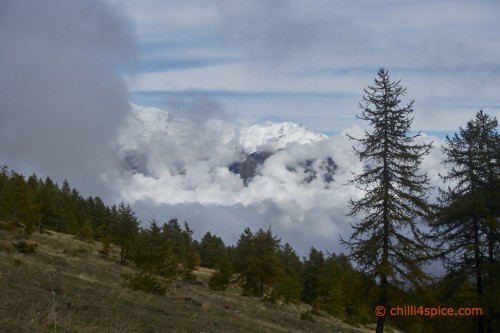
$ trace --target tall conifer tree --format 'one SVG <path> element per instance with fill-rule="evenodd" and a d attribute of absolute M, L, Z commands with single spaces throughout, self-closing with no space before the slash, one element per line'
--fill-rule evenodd
<path fill-rule="evenodd" d="M 421 283 L 425 276 L 420 267 L 421 260 L 427 255 L 428 249 L 424 243 L 417 222 L 431 212 L 426 198 L 430 189 L 427 175 L 419 172 L 422 158 L 429 153 L 433 144 L 419 144 L 414 141 L 420 134 L 410 135 L 414 100 L 405 106 L 401 106 L 401 98 L 407 91 L 399 83 L 391 81 L 387 70 L 381 68 L 378 72 L 373 85 L 364 90 L 364 95 L 360 104 L 361 113 L 357 118 L 368 122 L 373 129 L 371 133 L 365 132 L 364 138 L 350 138 L 359 142 L 361 148 L 354 148 L 354 152 L 364 164 L 362 173 L 355 175 L 351 182 L 364 191 L 364 196 L 358 200 L 349 199 L 350 216 L 363 215 L 362 220 L 353 226 L 354 232 L 348 241 L 341 240 L 349 249 L 352 257 L 367 274 L 379 281 L 380 293 L 378 305 L 387 307 L 390 303 L 388 292 L 391 283 L 411 282 L 417 284 Z M 385 316 L 380 316 L 377 322 L 376 332 L 384 332 Z"/>
<path fill-rule="evenodd" d="M 121 248 L 120 255 L 120 261 L 123 265 L 128 260 L 133 251 L 139 230 L 140 223 L 134 212 L 129 205 L 126 205 L 122 202 L 112 214 L 114 215 L 114 220 L 112 226 L 111 235 L 113 242 Z"/>
<path fill-rule="evenodd" d="M 500 213 L 498 203 L 500 196 L 500 137 L 497 120 L 480 110 L 474 120 L 468 121 L 466 128 L 460 128 L 458 133 L 451 137 L 446 136 L 446 145 L 442 148 L 445 155 L 444 164 L 450 166 L 449 173 L 440 177 L 451 185 L 445 190 L 440 190 L 440 210 L 433 226 L 434 235 L 441 241 L 443 250 L 442 254 L 446 260 L 449 270 L 465 277 L 475 276 L 477 300 L 486 304 L 490 314 L 487 319 L 488 332 L 492 332 L 493 323 L 492 318 L 496 317 L 498 301 L 484 299 L 485 292 L 484 279 L 486 275 L 489 296 L 498 295 L 498 291 L 496 276 L 499 270 L 500 224 L 499 225 Z M 477 332 L 483 333 L 485 325 L 483 316 L 478 316 Z"/>

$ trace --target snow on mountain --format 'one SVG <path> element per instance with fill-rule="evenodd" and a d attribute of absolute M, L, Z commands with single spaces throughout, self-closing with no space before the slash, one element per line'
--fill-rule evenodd
<path fill-rule="evenodd" d="M 160 141 L 174 141 L 179 144 L 187 142 L 195 143 L 199 143 L 206 140 L 201 134 L 207 134 L 204 131 L 200 132 L 200 124 L 186 118 L 176 117 L 172 116 L 168 111 L 153 107 L 143 107 L 132 104 L 132 113 L 128 119 L 127 126 L 122 131 L 118 140 L 120 145 L 127 148 L 132 148 L 138 145 L 150 143 L 155 140 Z M 235 126 L 227 122 L 215 119 L 210 119 L 203 125 L 204 129 L 218 133 L 221 144 L 227 144 L 234 138 Z"/>
<path fill-rule="evenodd" d="M 306 144 L 325 139 L 326 135 L 313 132 L 301 125 L 298 125 L 290 122 L 276 123 L 267 120 L 263 125 L 255 125 L 241 129 L 240 143 L 248 153 L 269 150 L 274 151 L 285 148 L 286 145 L 292 142 L 302 144 Z"/>
<path fill-rule="evenodd" d="M 338 167 L 342 167 L 331 154 L 342 149 L 325 135 L 313 132 L 300 125 L 288 122 L 282 123 L 267 122 L 263 124 L 246 127 L 240 126 L 223 119 L 206 118 L 200 119 L 184 118 L 160 109 L 133 105 L 127 124 L 122 129 L 118 138 L 116 153 L 117 168 L 114 180 L 130 202 L 142 196 L 154 196 L 153 200 L 158 200 L 172 204 L 186 202 L 213 203 L 225 205 L 238 204 L 250 204 L 262 199 L 285 195 L 294 201 L 299 199 L 292 194 L 305 187 L 329 188 L 336 177 Z M 266 194 L 261 190 L 265 187 L 269 188 Z M 278 193 L 287 188 L 284 193 Z M 278 191 L 275 186 L 282 189 Z"/>
<path fill-rule="evenodd" d="M 192 144 L 202 144 L 207 141 L 207 131 L 216 135 L 221 144 L 239 145 L 244 152 L 249 154 L 258 151 L 267 151 L 274 152 L 285 147 L 289 143 L 306 144 L 325 139 L 326 135 L 313 132 L 303 126 L 288 122 L 280 123 L 275 123 L 268 121 L 261 125 L 253 125 L 249 127 L 239 127 L 227 121 L 218 119 L 209 119 L 201 123 L 187 118 L 177 117 L 172 116 L 169 112 L 158 108 L 132 105 L 132 114 L 128 120 L 127 127 L 122 131 L 118 141 L 121 148 L 125 150 L 141 148 L 155 140 L 162 142 L 174 142 L 181 144 L 188 142 Z"/>

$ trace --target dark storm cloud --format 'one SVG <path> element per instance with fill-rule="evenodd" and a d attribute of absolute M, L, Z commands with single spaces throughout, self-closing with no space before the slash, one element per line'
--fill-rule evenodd
<path fill-rule="evenodd" d="M 0 9 L 0 163 L 7 163 L 14 169 L 27 173 L 35 172 L 52 177 L 59 181 L 65 178 L 88 194 L 94 194 L 100 185 L 99 175 L 107 166 L 107 145 L 116 135 L 116 130 L 129 109 L 127 88 L 118 71 L 130 66 L 134 57 L 134 51 L 131 27 L 118 8 L 97 0 L 82 1 L 70 0 L 63 1 L 49 0 L 45 1 L 1 1 Z"/>

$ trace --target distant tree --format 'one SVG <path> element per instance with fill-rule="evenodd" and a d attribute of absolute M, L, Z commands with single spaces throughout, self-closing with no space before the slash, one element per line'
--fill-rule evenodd
<path fill-rule="evenodd" d="M 299 257 L 289 243 L 287 243 L 278 250 L 277 255 L 279 261 L 283 269 L 283 273 L 276 285 L 274 289 L 274 293 L 276 297 L 282 299 L 285 304 L 300 302 L 302 291 L 302 279 L 301 281 L 303 267 Z"/>
<path fill-rule="evenodd" d="M 233 264 L 236 273 L 238 273 L 238 281 L 241 285 L 243 289 L 243 293 L 246 295 L 252 295 L 257 292 L 258 288 L 256 278 L 251 266 L 250 265 L 250 260 L 253 255 L 254 250 L 253 245 L 253 234 L 248 226 L 240 236 L 240 237 L 232 254 Z"/>
<path fill-rule="evenodd" d="M 103 237 L 107 234 L 108 224 L 108 216 L 109 212 L 106 206 L 100 197 L 93 198 L 89 196 L 87 200 L 86 205 L 89 216 L 91 220 L 91 224 L 93 232 L 94 238 L 98 239 Z"/>
<path fill-rule="evenodd" d="M 363 282 L 361 274 L 354 269 L 346 255 L 331 253 L 325 260 L 323 273 L 320 277 L 319 282 L 319 295 L 318 299 L 314 304 L 323 310 L 345 320 L 355 321 L 363 318 L 363 311 L 366 307 L 364 305 L 363 298 L 367 292 L 366 286 L 363 286 Z"/>
<path fill-rule="evenodd" d="M 24 232 L 29 234 L 33 232 L 35 223 L 38 215 L 37 207 L 33 203 L 31 190 L 23 176 L 12 171 L 9 179 L 3 190 L 3 205 L 4 209 L 8 214 L 8 218 L 12 220 L 23 224 L 25 229 Z"/>
<path fill-rule="evenodd" d="M 478 300 L 481 304 L 485 302 L 484 295 L 484 279 L 486 274 L 490 295 L 497 293 L 499 298 L 496 277 L 498 273 L 500 232 L 498 201 L 500 197 L 500 137 L 497 120 L 480 110 L 475 119 L 468 122 L 466 128 L 462 128 L 452 137 L 446 136 L 446 146 L 442 147 L 445 155 L 444 164 L 450 166 L 450 171 L 441 178 L 453 185 L 445 190 L 440 190 L 440 210 L 433 226 L 433 230 L 443 249 L 442 255 L 448 265 L 450 271 L 460 271 L 472 273 L 475 277 Z M 491 299 L 487 302 L 490 315 L 487 320 L 488 332 L 492 330 L 492 318 L 496 317 L 500 301 Z M 478 316 L 477 332 L 483 333 L 485 325 L 483 316 Z M 457 274 L 467 280 L 469 275 Z"/>
<path fill-rule="evenodd" d="M 56 197 L 56 201 L 58 206 L 61 210 L 61 220 L 64 224 L 64 232 L 70 233 L 75 235 L 79 233 L 79 213 L 77 203 L 75 199 L 78 199 L 73 196 L 72 189 L 69 184 L 69 182 L 65 179 L 62 185 L 60 190 L 57 191 Z"/>
<path fill-rule="evenodd" d="M 193 231 L 187 222 L 184 223 L 184 227 L 183 230 L 177 220 L 178 219 L 171 219 L 162 226 L 162 234 L 165 242 L 169 244 L 172 248 L 173 253 L 179 266 L 179 268 L 186 279 L 193 279 L 194 277 L 192 274 L 195 268 L 199 266 L 200 262 L 200 257 L 197 248 L 197 244 L 193 238 Z"/>
<path fill-rule="evenodd" d="M 177 219 L 170 219 L 167 223 L 163 224 L 162 229 L 162 233 L 165 241 L 171 244 L 174 254 L 179 258 L 185 258 L 187 255 L 186 238 L 180 225 Z"/>
<path fill-rule="evenodd" d="M 209 287 L 213 290 L 226 290 L 231 283 L 233 274 L 233 268 L 227 251 L 224 251 L 220 257 L 219 257 L 217 262 L 215 266 L 216 270 L 210 278 L 209 283 Z"/>
<path fill-rule="evenodd" d="M 208 231 L 202 238 L 197 248 L 200 255 L 201 262 L 200 265 L 207 268 L 215 268 L 218 262 L 222 256 L 226 255 L 226 247 L 223 241 L 219 236 L 213 235 Z"/>
<path fill-rule="evenodd" d="M 32 212 L 34 221 L 39 232 L 43 232 L 44 227 L 42 223 L 41 211 L 40 194 L 39 195 L 40 189 L 40 185 L 41 181 L 36 174 L 32 174 L 27 180 L 27 185 L 29 186 L 31 195 L 32 205 Z"/>
<path fill-rule="evenodd" d="M 9 167 L 5 164 L 3 164 L 0 168 L 0 218 L 4 219 L 8 217 L 10 214 L 7 207 L 6 206 L 5 190 L 10 179 L 10 172 Z"/>
<path fill-rule="evenodd" d="M 378 278 L 380 292 L 379 305 L 385 306 L 389 305 L 388 293 L 390 284 L 405 281 L 421 285 L 425 276 L 421 268 L 422 259 L 428 256 L 428 248 L 424 243 L 422 235 L 418 227 L 419 219 L 430 216 L 430 207 L 427 201 L 429 189 L 429 181 L 426 174 L 418 174 L 423 157 L 429 153 L 432 144 L 418 144 L 414 141 L 420 134 L 410 135 L 410 128 L 412 123 L 413 101 L 405 106 L 401 106 L 401 98 L 407 91 L 400 85 L 400 81 L 392 82 L 387 71 L 380 68 L 373 85 L 364 90 L 363 103 L 359 105 L 362 112 L 357 118 L 368 122 L 373 128 L 373 133 L 365 132 L 364 138 L 350 138 L 359 142 L 360 148 L 354 148 L 354 152 L 364 164 L 363 172 L 355 176 L 351 182 L 365 193 L 364 197 L 358 200 L 349 199 L 350 216 L 363 215 L 363 219 L 353 226 L 353 233 L 348 241 L 341 240 L 348 248 L 352 257 L 364 272 L 374 278 Z M 378 317 L 376 332 L 383 332 L 386 316 Z"/>
<path fill-rule="evenodd" d="M 116 211 L 116 216 L 113 224 L 111 233 L 112 241 L 121 248 L 120 255 L 120 262 L 124 265 L 131 255 L 135 245 L 139 229 L 139 222 L 134 212 L 129 205 L 126 205 L 121 202 Z"/>
<path fill-rule="evenodd" d="M 303 273 L 303 284 L 302 301 L 306 303 L 311 304 L 320 296 L 320 291 L 321 281 L 325 275 L 325 258 L 323 252 L 311 247 L 307 257 L 303 258 L 303 264 L 304 268 Z"/>
<path fill-rule="evenodd" d="M 162 234 L 162 229 L 157 223 L 155 219 L 152 219 L 147 227 L 140 230 L 134 252 L 133 259 L 137 266 L 147 272 L 168 277 L 174 277 L 178 272 L 177 264 L 178 262 L 172 250 L 172 246 L 166 241 Z"/>
<path fill-rule="evenodd" d="M 236 258 L 235 269 L 239 276 L 239 280 L 242 286 L 245 295 L 259 296 L 263 296 L 265 286 L 273 287 L 279 281 L 282 274 L 282 268 L 277 253 L 280 246 L 280 239 L 272 233 L 270 228 L 266 231 L 260 229 L 254 234 L 247 227 L 239 239 L 236 248 Z"/>
<path fill-rule="evenodd" d="M 63 218 L 63 212 L 61 202 L 60 204 L 59 188 L 56 183 L 53 182 L 51 178 L 47 177 L 44 182 L 43 180 L 40 184 L 39 198 L 41 219 L 42 223 L 46 226 L 60 232 L 67 232 L 67 225 Z"/>
<path fill-rule="evenodd" d="M 201 261 L 200 256 L 197 250 L 198 245 L 193 238 L 193 230 L 189 226 L 188 222 L 184 222 L 184 229 L 182 233 L 184 238 L 185 246 L 185 256 L 181 258 L 183 264 L 184 272 L 184 277 L 187 279 L 194 279 L 193 271 L 199 266 Z"/>

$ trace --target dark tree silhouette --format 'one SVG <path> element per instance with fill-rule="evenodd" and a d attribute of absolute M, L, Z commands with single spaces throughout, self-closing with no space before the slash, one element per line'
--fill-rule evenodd
<path fill-rule="evenodd" d="M 384 306 L 389 305 L 388 294 L 390 283 L 406 281 L 419 285 L 425 280 L 425 275 L 419 266 L 428 253 L 428 248 L 424 243 L 422 235 L 418 227 L 418 220 L 430 215 L 430 207 L 427 202 L 428 193 L 430 189 L 427 174 L 418 174 L 422 159 L 432 149 L 432 144 L 416 144 L 415 140 L 420 134 L 410 135 L 414 100 L 402 107 L 400 98 L 406 93 L 406 89 L 400 85 L 400 81 L 392 82 L 386 69 L 380 69 L 374 81 L 374 85 L 367 88 L 360 104 L 361 113 L 357 118 L 368 122 L 373 129 L 371 133 L 365 132 L 364 138 L 350 138 L 355 140 L 361 145 L 353 150 L 364 165 L 363 172 L 354 176 L 351 182 L 364 191 L 364 197 L 358 200 L 349 199 L 350 216 L 364 215 L 362 220 L 353 226 L 354 232 L 348 241 L 341 240 L 348 248 L 353 259 L 358 262 L 363 271 L 379 281 L 380 292 L 379 305 Z M 384 332 L 385 315 L 378 318 L 376 332 Z"/>
<path fill-rule="evenodd" d="M 440 210 L 433 224 L 433 233 L 440 242 L 440 248 L 445 249 L 441 254 L 445 260 L 449 271 L 457 273 L 464 278 L 475 276 L 478 303 L 487 305 L 490 315 L 487 322 L 488 332 L 493 332 L 493 319 L 497 311 L 498 303 L 494 307 L 495 297 L 484 300 L 485 291 L 484 280 L 486 274 L 488 279 L 489 295 L 498 297 L 499 289 L 496 285 L 496 276 L 499 270 L 498 256 L 500 240 L 499 210 L 500 176 L 500 138 L 497 120 L 480 110 L 474 120 L 468 121 L 466 128 L 460 128 L 458 133 L 451 137 L 446 136 L 446 146 L 442 147 L 445 155 L 444 164 L 450 166 L 449 173 L 441 176 L 443 180 L 452 184 L 445 190 L 440 190 Z M 483 316 L 478 316 L 477 332 L 483 333 L 485 325 Z"/>

